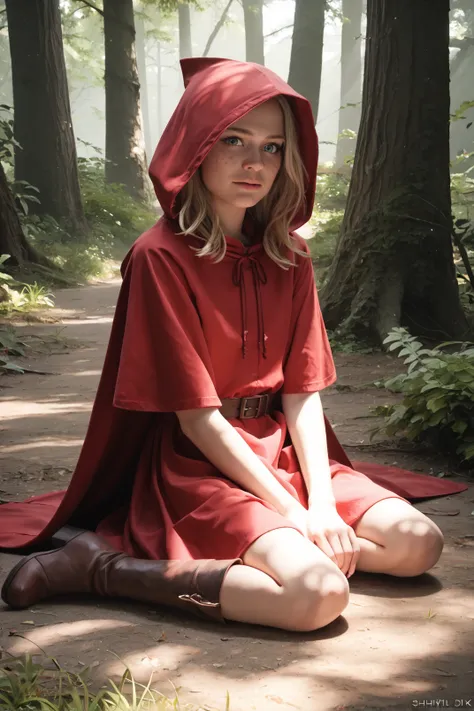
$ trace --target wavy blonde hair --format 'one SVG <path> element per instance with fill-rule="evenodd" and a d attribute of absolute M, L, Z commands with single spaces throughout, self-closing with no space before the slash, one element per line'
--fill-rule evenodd
<path fill-rule="evenodd" d="M 296 247 L 289 233 L 290 226 L 305 199 L 305 181 L 306 173 L 299 150 L 296 125 L 293 112 L 287 99 L 281 95 L 276 98 L 283 112 L 285 133 L 285 144 L 282 164 L 274 183 L 268 194 L 253 207 L 247 210 L 259 228 L 263 230 L 263 247 L 268 256 L 285 270 L 295 264 L 284 256 L 284 249 L 288 248 L 293 252 L 305 257 L 310 256 Z M 198 257 L 211 256 L 216 263 L 225 258 L 226 248 L 225 236 L 218 218 L 213 209 L 210 194 L 203 182 L 198 169 L 181 191 L 178 197 L 180 206 L 178 220 L 183 235 L 192 234 L 205 241 L 205 246 L 199 249 L 192 247 Z"/>

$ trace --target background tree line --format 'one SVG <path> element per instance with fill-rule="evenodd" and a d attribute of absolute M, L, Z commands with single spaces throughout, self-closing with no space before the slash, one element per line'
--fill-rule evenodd
<path fill-rule="evenodd" d="M 318 277 L 326 321 L 331 330 L 380 342 L 393 327 L 404 323 L 415 332 L 435 338 L 467 338 L 471 332 L 469 255 L 472 230 L 467 221 L 457 233 L 452 216 L 470 219 L 474 97 L 471 80 L 474 61 L 474 10 L 469 0 L 442 0 L 366 0 L 299 0 L 189 0 L 5 0 L 1 11 L 0 64 L 2 68 L 3 116 L 0 138 L 0 254 L 8 254 L 7 268 L 38 264 L 45 270 L 57 268 L 58 246 L 90 241 L 100 250 L 128 231 L 133 239 L 153 218 L 153 200 L 147 175 L 147 161 L 173 104 L 163 78 L 166 72 L 176 72 L 178 56 L 213 55 L 221 37 L 244 30 L 245 59 L 263 64 L 286 40 L 289 51 L 288 75 L 283 77 L 310 100 L 322 136 L 329 119 L 320 112 L 321 88 L 325 75 L 325 44 L 334 39 L 327 29 L 338 26 L 339 109 L 329 120 L 337 129 L 337 141 L 322 141 L 322 150 L 331 149 L 331 160 L 323 162 L 313 224 L 317 236 L 310 244 L 319 265 Z M 75 136 L 71 107 L 71 76 L 76 94 L 100 83 L 105 95 L 103 156 Z M 284 9 L 290 21 L 269 31 L 266 26 L 272 14 L 284 17 Z"/>

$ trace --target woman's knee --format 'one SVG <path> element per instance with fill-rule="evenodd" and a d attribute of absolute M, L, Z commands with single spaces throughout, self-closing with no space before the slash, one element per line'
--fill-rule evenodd
<path fill-rule="evenodd" d="M 349 585 L 347 579 L 332 562 L 328 560 L 329 565 L 321 567 L 323 569 L 309 571 L 286 583 L 283 590 L 283 600 L 288 627 L 296 631 L 312 631 L 322 628 L 338 618 L 347 606 L 349 601 Z"/>
<path fill-rule="evenodd" d="M 402 577 L 412 577 L 423 574 L 432 568 L 440 558 L 444 544 L 444 537 L 438 526 L 427 517 L 421 518 L 412 522 L 401 531 L 393 542 L 395 563 L 390 574 Z"/>

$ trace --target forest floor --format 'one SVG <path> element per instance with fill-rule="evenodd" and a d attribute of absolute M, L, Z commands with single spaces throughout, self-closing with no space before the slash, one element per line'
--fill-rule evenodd
<path fill-rule="evenodd" d="M 126 662 L 139 682 L 147 681 L 153 672 L 154 687 L 171 696 L 176 685 L 184 702 L 224 710 L 227 690 L 232 711 L 363 709 L 474 708 L 474 607 L 473 534 L 474 484 L 467 492 L 416 505 L 439 523 L 447 540 L 442 558 L 430 574 L 407 580 L 356 573 L 351 580 L 351 602 L 341 619 L 315 634 L 295 634 L 235 624 L 220 626 L 170 611 L 152 610 L 148 606 L 107 600 L 46 602 L 20 613 L 0 606 L 0 650 L 11 654 L 38 653 L 38 645 L 66 670 L 78 673 L 88 665 L 95 682 L 120 678 Z M 80 451 L 103 361 L 119 285 L 117 280 L 57 292 L 56 309 L 47 313 L 51 323 L 22 324 L 23 334 L 42 338 L 46 345 L 24 362 L 26 366 L 45 373 L 4 376 L 0 381 L 2 444 L 0 474 L 0 500 L 8 501 L 66 487 Z M 387 402 L 388 394 L 369 385 L 372 381 L 398 371 L 397 360 L 384 354 L 362 355 L 354 353 L 336 356 L 340 381 L 322 395 L 325 408 L 350 456 L 436 474 L 445 469 L 448 463 L 438 456 L 400 450 L 392 441 L 370 445 L 368 433 L 374 421 L 367 418 L 370 406 Z M 18 556 L 2 554 L 0 558 L 0 584 Z"/>

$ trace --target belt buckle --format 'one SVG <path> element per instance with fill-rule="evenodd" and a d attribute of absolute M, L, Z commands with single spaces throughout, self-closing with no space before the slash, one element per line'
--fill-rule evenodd
<path fill-rule="evenodd" d="M 267 408 L 269 399 L 269 394 L 264 394 L 262 395 L 255 396 L 244 398 L 242 398 L 239 415 L 240 419 L 250 419 L 257 418 L 264 414 Z M 253 400 L 259 400 L 257 407 L 248 406 L 247 402 Z M 257 410 L 256 414 L 252 415 L 245 414 L 250 410 L 256 410 Z"/>

